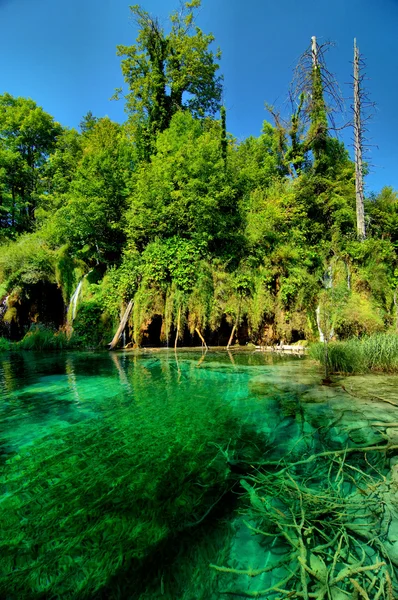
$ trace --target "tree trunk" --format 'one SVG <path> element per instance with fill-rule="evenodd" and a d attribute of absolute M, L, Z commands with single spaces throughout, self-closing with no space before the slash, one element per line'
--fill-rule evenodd
<path fill-rule="evenodd" d="M 312 59 L 313 67 L 316 68 L 318 67 L 318 50 L 317 45 L 316 36 L 312 36 L 311 41 L 311 47 Z"/>
<path fill-rule="evenodd" d="M 180 333 L 180 329 L 181 311 L 181 305 L 178 310 L 177 325 L 176 336 L 175 338 L 174 349 L 178 348 L 177 347 L 178 338 Z"/>
<path fill-rule="evenodd" d="M 204 345 L 207 350 L 208 348 L 208 347 L 205 340 L 200 331 L 199 328 L 195 328 L 196 333 L 197 333 L 201 340 L 203 346 Z"/>
<path fill-rule="evenodd" d="M 359 239 L 365 239 L 366 235 L 365 228 L 364 205 L 363 172 L 363 163 L 362 154 L 363 148 L 362 139 L 361 106 L 360 69 L 360 61 L 359 50 L 356 44 L 356 39 L 354 39 L 354 138 L 355 160 L 355 179 L 356 201 L 357 229 L 357 234 Z"/>
<path fill-rule="evenodd" d="M 239 322 L 241 305 L 242 300 L 240 299 L 239 305 L 238 308 L 237 317 L 232 330 L 227 346 L 227 350 L 228 350 L 232 343 L 233 339 L 237 326 L 238 322 Z"/>
<path fill-rule="evenodd" d="M 130 314 L 133 307 L 133 300 L 130 300 L 130 301 L 126 309 L 122 318 L 118 329 L 114 337 L 109 345 L 109 350 L 113 350 L 116 346 L 125 328 Z"/>

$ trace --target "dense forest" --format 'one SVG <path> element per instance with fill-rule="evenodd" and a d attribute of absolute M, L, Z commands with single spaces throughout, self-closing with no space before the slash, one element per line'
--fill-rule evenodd
<path fill-rule="evenodd" d="M 201 31 L 194 19 L 201 0 L 193 0 L 171 16 L 167 31 L 139 5 L 131 8 L 140 30 L 135 45 L 117 47 L 126 88 L 115 93 L 125 102 L 126 122 L 121 124 L 86 113 L 77 131 L 63 126 L 31 99 L 0 95 L 0 336 L 17 341 L 41 332 L 79 347 L 104 346 L 110 342 L 128 305 L 132 307 L 124 342 L 139 345 L 199 345 L 205 340 L 213 345 L 289 342 L 319 339 L 319 330 L 328 329 L 338 339 L 398 329 L 397 288 L 398 194 L 388 185 L 377 195 L 370 194 L 364 201 L 366 235 L 358 237 L 354 160 L 333 129 L 322 62 L 308 66 L 305 89 L 293 88 L 291 116 L 283 119 L 271 106 L 259 136 L 238 141 L 228 131 L 228 112 L 223 105 L 222 78 L 219 73 L 220 52 L 213 50 L 214 37 Z"/>

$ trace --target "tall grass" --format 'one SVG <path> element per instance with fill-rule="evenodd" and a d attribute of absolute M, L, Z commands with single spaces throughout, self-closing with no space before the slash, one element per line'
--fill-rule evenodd
<path fill-rule="evenodd" d="M 376 334 L 360 339 L 355 338 L 344 341 L 334 342 L 328 343 L 327 361 L 327 365 L 331 373 L 365 373 L 369 371 L 392 372 L 398 372 L 398 335 L 392 334 Z M 318 361 L 325 367 L 325 345 L 321 343 L 316 343 L 311 346 L 310 351 L 310 357 Z"/>
<path fill-rule="evenodd" d="M 3 337 L 0 337 L 0 352 L 2 351 L 6 351 L 11 349 L 12 343 L 7 339 Z"/>
<path fill-rule="evenodd" d="M 48 328 L 41 326 L 35 326 L 26 334 L 22 340 L 15 345 L 17 349 L 24 350 L 61 350 L 69 348 L 69 340 L 64 332 L 55 332 Z"/>

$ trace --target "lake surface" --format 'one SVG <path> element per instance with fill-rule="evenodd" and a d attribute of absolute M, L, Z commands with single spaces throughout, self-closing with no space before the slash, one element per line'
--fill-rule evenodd
<path fill-rule="evenodd" d="M 0 446 L 3 457 L 23 446 L 50 434 L 54 428 L 67 430 L 87 420 L 97 419 L 105 424 L 108 420 L 117 421 L 118 415 L 150 408 L 149 416 L 171 410 L 171 404 L 183 405 L 186 412 L 198 405 L 202 406 L 204 397 L 214 405 L 220 404 L 232 407 L 237 415 L 256 420 L 260 402 L 264 400 L 264 390 L 267 386 L 266 402 L 268 407 L 270 395 L 286 395 L 286 389 L 278 389 L 278 383 L 291 388 L 291 394 L 303 392 L 320 382 L 320 370 L 301 359 L 274 357 L 260 352 L 229 355 L 224 352 L 211 352 L 205 353 L 190 351 L 176 353 L 169 352 L 124 353 L 74 353 L 52 354 L 25 352 L 0 355 Z M 266 427 L 270 424 L 257 422 L 258 427 Z"/>
<path fill-rule="evenodd" d="M 322 371 L 305 359 L 274 357 L 263 353 L 187 352 L 147 352 L 135 353 L 69 353 L 59 354 L 13 353 L 0 355 L 0 478 L 1 490 L 0 521 L 0 548 L 3 558 L 0 568 L 0 597 L 9 599 L 62 598 L 156 598 L 207 599 L 219 597 L 214 573 L 209 572 L 208 564 L 243 557 L 252 564 L 263 559 L 250 536 L 231 526 L 240 492 L 230 476 L 238 466 L 263 459 L 298 458 L 311 454 L 327 440 L 337 448 L 357 435 L 355 427 L 335 426 L 336 412 L 347 413 L 347 393 L 340 388 L 330 389 L 320 385 Z"/>

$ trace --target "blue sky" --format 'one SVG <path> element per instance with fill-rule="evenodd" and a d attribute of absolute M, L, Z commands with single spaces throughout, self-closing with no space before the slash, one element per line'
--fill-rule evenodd
<path fill-rule="evenodd" d="M 359 48 L 367 59 L 368 87 L 372 98 L 377 104 L 377 111 L 370 127 L 371 142 L 379 147 L 372 149 L 372 171 L 367 178 L 367 189 L 377 191 L 386 184 L 398 189 L 398 152 L 397 147 L 398 125 L 398 53 L 395 46 L 398 35 L 398 0 L 279 0 L 203 0 L 198 22 L 205 32 L 212 32 L 223 53 L 221 69 L 225 79 L 225 98 L 229 131 L 239 139 L 260 133 L 263 120 L 268 117 L 264 107 L 265 102 L 283 107 L 295 62 L 309 44 L 313 34 L 321 41 L 332 40 L 337 44 L 329 53 L 328 65 L 339 81 L 346 97 L 351 91 L 346 83 L 350 82 L 353 38 L 357 37 Z M 96 116 L 105 116 L 120 121 L 125 119 L 122 101 L 112 103 L 109 99 L 115 88 L 122 84 L 120 60 L 116 55 L 116 44 L 132 44 L 137 36 L 126 0 L 70 0 L 62 3 L 56 0 L 0 0 L 0 91 L 32 98 L 64 125 L 77 127 L 83 115 L 90 109 Z M 167 16 L 178 6 L 178 0 L 142 0 L 141 5 L 167 25 Z M 349 143 L 350 134 L 346 131 L 342 137 Z"/>

